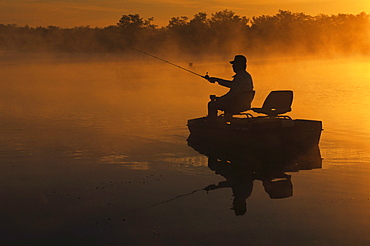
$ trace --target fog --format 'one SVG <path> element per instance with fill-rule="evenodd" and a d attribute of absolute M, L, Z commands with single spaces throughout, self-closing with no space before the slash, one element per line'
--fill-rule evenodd
<path fill-rule="evenodd" d="M 0 24 L 0 51 L 4 52 L 51 53 L 64 53 L 115 54 L 119 53 L 123 56 L 131 56 L 133 47 L 173 60 L 182 57 L 204 58 L 209 59 L 215 57 L 226 58 L 238 53 L 244 54 L 253 59 L 265 58 L 272 56 L 287 57 L 320 56 L 324 57 L 369 55 L 370 49 L 370 20 L 369 15 L 363 12 L 356 15 L 348 14 L 310 16 L 303 13 L 294 13 L 280 9 L 274 16 L 257 16 L 249 17 L 241 16 L 230 10 L 224 10 L 214 13 L 199 12 L 192 17 L 183 16 L 171 18 L 167 26 L 159 28 L 152 23 L 152 18 L 144 19 L 138 14 L 123 15 L 116 25 L 112 25 L 104 28 L 92 28 L 85 26 L 66 29 L 54 26 L 40 27 L 19 26 L 12 24 Z"/>
<path fill-rule="evenodd" d="M 18 112 L 19 116 L 40 114 L 44 116 L 49 114 L 72 111 L 83 112 L 93 108 L 102 113 L 109 107 L 121 117 L 127 114 L 153 113 L 163 115 L 165 110 L 176 110 L 180 112 L 186 111 L 188 117 L 205 115 L 208 96 L 212 94 L 221 95 L 227 92 L 226 88 L 213 84 L 202 78 L 172 65 L 133 50 L 128 55 L 116 54 L 103 55 L 95 54 L 23 54 L 2 56 L 0 63 L 2 67 L 1 98 L 4 110 L 14 113 Z M 295 100 L 297 107 L 310 107 L 302 102 L 316 93 L 321 99 L 325 93 L 327 98 L 340 96 L 353 98 L 357 96 L 364 99 L 369 92 L 367 88 L 369 57 L 338 58 L 296 57 L 286 58 L 276 57 L 249 59 L 247 69 L 253 77 L 256 94 L 254 101 L 254 106 L 261 105 L 268 92 L 272 90 L 292 89 L 299 95 Z M 233 55 L 223 58 L 214 56 L 207 59 L 192 59 L 192 57 L 175 57 L 171 55 L 162 54 L 161 58 L 201 75 L 205 74 L 230 80 L 234 74 L 229 61 L 233 59 Z M 311 110 L 316 111 L 321 109 L 320 104 L 312 100 Z M 346 92 L 346 88 L 356 88 L 356 92 L 353 96 Z M 338 84 L 334 81 L 338 79 L 349 82 Z M 332 112 L 343 110 L 333 106 Z M 338 89 L 334 92 L 330 90 L 334 85 Z M 367 105 L 368 101 L 360 100 L 362 104 Z M 51 110 L 45 115 L 43 110 Z M 297 110 L 292 113 L 299 113 L 303 111 Z"/>

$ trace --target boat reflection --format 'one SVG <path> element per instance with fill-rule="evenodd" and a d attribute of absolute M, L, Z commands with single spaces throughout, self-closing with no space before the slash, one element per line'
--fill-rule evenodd
<path fill-rule="evenodd" d="M 281 148 L 267 148 L 253 149 L 246 146 L 234 146 L 213 142 L 206 142 L 194 134 L 190 134 L 187 144 L 200 153 L 208 156 L 208 167 L 217 174 L 222 176 L 226 179 L 216 184 L 207 185 L 203 190 L 211 191 L 223 188 L 231 188 L 233 193 L 233 200 L 232 207 L 236 216 L 245 214 L 247 210 L 247 198 L 251 195 L 253 188 L 253 184 L 255 180 L 262 181 L 264 189 L 271 199 L 278 199 L 287 198 L 293 196 L 293 185 L 291 179 L 291 175 L 286 172 L 297 172 L 300 170 L 308 170 L 322 168 L 322 159 L 318 145 L 307 148 L 286 148 L 282 146 Z"/>

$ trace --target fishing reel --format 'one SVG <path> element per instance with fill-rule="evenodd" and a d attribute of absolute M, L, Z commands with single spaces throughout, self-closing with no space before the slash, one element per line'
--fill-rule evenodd
<path fill-rule="evenodd" d="M 210 78 L 207 71 L 205 76 L 202 77 L 205 78 L 206 80 L 210 80 L 208 79 Z"/>

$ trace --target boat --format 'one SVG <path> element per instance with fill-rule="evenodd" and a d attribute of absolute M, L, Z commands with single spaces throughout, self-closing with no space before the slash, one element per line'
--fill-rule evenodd
<path fill-rule="evenodd" d="M 232 146 L 244 146 L 250 148 L 261 149 L 259 148 L 271 149 L 279 147 L 292 148 L 308 148 L 319 145 L 322 130 L 322 122 L 317 120 L 297 119 L 293 119 L 284 113 L 290 112 L 293 98 L 293 91 L 286 90 L 282 91 L 271 91 L 265 100 L 261 108 L 250 108 L 254 113 L 264 114 L 255 116 L 248 112 L 240 112 L 229 117 L 226 113 L 219 116 L 215 119 L 211 119 L 207 117 L 202 117 L 188 120 L 187 125 L 191 135 L 196 135 L 198 139 L 202 139 L 206 141 L 219 142 Z"/>

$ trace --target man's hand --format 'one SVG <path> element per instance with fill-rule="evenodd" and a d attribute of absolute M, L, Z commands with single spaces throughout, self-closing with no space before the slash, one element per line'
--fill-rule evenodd
<path fill-rule="evenodd" d="M 217 100 L 217 96 L 215 95 L 210 95 L 210 100 L 212 101 L 216 101 Z"/>
<path fill-rule="evenodd" d="M 208 72 L 207 73 L 205 76 L 202 77 L 204 78 L 209 81 L 209 82 L 214 83 L 218 80 L 217 79 L 216 77 L 209 77 Z"/>
<path fill-rule="evenodd" d="M 203 189 L 207 191 L 218 189 L 216 188 L 218 187 L 214 184 L 210 185 L 208 185 L 208 186 Z"/>
<path fill-rule="evenodd" d="M 217 82 L 217 78 L 215 77 L 208 77 L 208 79 L 207 80 L 212 83 L 213 83 Z"/>

